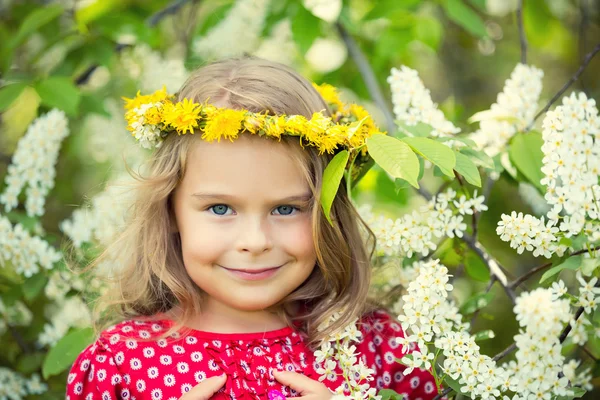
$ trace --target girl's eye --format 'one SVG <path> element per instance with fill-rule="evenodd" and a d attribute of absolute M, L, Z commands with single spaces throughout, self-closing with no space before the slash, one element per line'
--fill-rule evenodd
<path fill-rule="evenodd" d="M 208 210 L 212 210 L 215 215 L 221 215 L 219 216 L 226 215 L 227 209 L 229 209 L 229 206 L 222 204 L 218 204 L 209 207 Z"/>
<path fill-rule="evenodd" d="M 276 208 L 277 211 L 278 209 L 279 215 L 292 215 L 292 214 L 295 210 L 298 211 L 300 210 L 296 207 L 287 205 L 283 205 Z"/>

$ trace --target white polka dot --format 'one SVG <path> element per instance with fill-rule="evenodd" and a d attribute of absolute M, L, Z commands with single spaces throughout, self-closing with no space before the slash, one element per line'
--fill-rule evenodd
<path fill-rule="evenodd" d="M 165 385 L 169 387 L 170 387 L 174 386 L 176 382 L 175 377 L 174 375 L 170 374 L 166 375 L 165 375 L 163 379 Z"/>

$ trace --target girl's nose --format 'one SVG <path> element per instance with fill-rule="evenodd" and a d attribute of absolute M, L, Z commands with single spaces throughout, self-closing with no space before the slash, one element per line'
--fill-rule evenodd
<path fill-rule="evenodd" d="M 240 233 L 238 241 L 238 250 L 259 254 L 272 248 L 273 244 L 269 230 L 268 222 L 266 220 L 259 218 L 249 218 L 243 222 L 244 226 Z"/>

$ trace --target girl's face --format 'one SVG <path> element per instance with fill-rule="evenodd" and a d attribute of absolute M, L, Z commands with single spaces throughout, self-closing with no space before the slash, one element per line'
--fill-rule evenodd
<path fill-rule="evenodd" d="M 181 237 L 183 260 L 189 277 L 208 295 L 203 307 L 215 307 L 219 310 L 258 311 L 271 306 L 283 299 L 305 281 L 315 267 L 316 257 L 313 240 L 310 208 L 311 191 L 300 167 L 283 145 L 263 138 L 242 135 L 236 140 L 209 143 L 199 140 L 193 144 L 187 163 L 185 176 L 174 194 L 174 207 L 177 226 Z"/>

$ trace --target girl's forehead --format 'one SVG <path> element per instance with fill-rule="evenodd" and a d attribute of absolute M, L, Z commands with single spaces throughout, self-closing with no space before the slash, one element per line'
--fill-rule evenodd
<path fill-rule="evenodd" d="M 224 188 L 228 187 L 248 191 L 253 188 L 287 193 L 291 190 L 308 190 L 308 184 L 300 159 L 294 156 L 294 151 L 287 145 L 270 139 L 259 137 L 239 137 L 233 141 L 223 140 L 219 142 L 208 142 L 200 140 L 193 144 L 187 159 L 186 171 L 182 184 L 192 186 L 210 186 Z"/>

